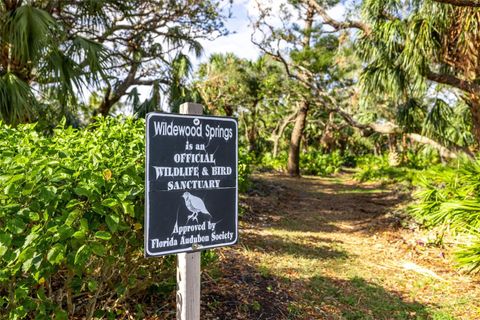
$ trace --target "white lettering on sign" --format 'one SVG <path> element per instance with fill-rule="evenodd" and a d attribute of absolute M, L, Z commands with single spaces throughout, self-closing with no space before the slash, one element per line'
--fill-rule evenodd
<path fill-rule="evenodd" d="M 181 237 L 180 242 L 181 245 L 199 243 L 208 242 L 210 241 L 209 236 L 202 236 L 198 234 L 197 236 L 191 235 L 191 236 L 187 238 L 184 236 Z"/>
<path fill-rule="evenodd" d="M 151 246 L 152 248 L 156 248 L 169 247 L 178 245 L 178 241 L 172 237 L 170 237 L 165 240 L 161 241 L 158 239 L 151 239 Z"/>
<path fill-rule="evenodd" d="M 191 225 L 187 225 L 178 227 L 178 226 L 179 225 L 175 224 L 172 234 L 176 234 L 183 235 L 189 232 L 199 231 L 203 231 L 206 230 L 207 225 L 206 224 L 204 221 L 202 224 Z"/>
<path fill-rule="evenodd" d="M 210 169 L 212 169 L 212 175 L 227 175 L 227 176 L 232 174 L 232 168 L 230 167 L 214 166 Z"/>
<path fill-rule="evenodd" d="M 193 125 L 176 125 L 172 119 L 170 122 L 161 121 L 163 122 L 154 121 L 154 128 L 155 136 L 159 135 L 164 136 L 175 136 L 198 137 L 203 137 L 203 125 L 194 118 Z M 223 128 L 218 125 L 214 127 L 207 124 L 205 127 L 205 135 L 208 139 L 219 138 L 223 139 L 227 141 L 233 137 L 233 132 L 232 128 Z"/>
<path fill-rule="evenodd" d="M 223 232 L 219 234 L 217 234 L 214 232 L 212 232 L 211 236 L 213 241 L 218 240 L 232 240 L 234 234 L 231 232 Z"/>
<path fill-rule="evenodd" d="M 179 154 L 175 154 L 174 157 L 174 161 L 177 163 L 211 163 L 215 164 L 214 154 L 206 154 L 200 153 L 196 154 L 190 153 L 183 153 Z"/>
<path fill-rule="evenodd" d="M 168 191 L 175 190 L 198 189 L 212 189 L 219 188 L 220 186 L 220 180 L 190 180 L 188 181 L 169 181 L 167 184 L 167 189 Z"/>
<path fill-rule="evenodd" d="M 237 144 L 238 134 L 236 121 L 230 119 L 199 117 L 182 117 L 174 115 L 154 114 L 147 118 L 147 148 L 147 176 L 148 180 L 147 189 L 151 188 L 155 191 L 148 191 L 148 203 L 156 204 L 154 208 L 149 208 L 149 216 L 162 217 L 154 223 L 155 228 L 147 227 L 148 242 L 147 253 L 153 255 L 188 251 L 233 244 L 237 238 L 237 205 L 238 197 L 236 193 L 237 185 Z M 151 141 L 155 144 L 155 148 L 151 148 Z"/>
<path fill-rule="evenodd" d="M 199 167 L 161 167 L 153 166 L 155 170 L 156 175 L 156 179 L 157 179 L 161 177 L 180 177 L 178 176 L 185 177 L 194 176 L 198 177 L 199 175 Z"/>
<path fill-rule="evenodd" d="M 165 122 L 161 122 L 155 121 L 154 124 L 155 135 L 170 136 L 188 136 L 186 137 L 192 136 L 203 137 L 202 125 L 193 126 L 181 125 L 175 125 L 172 119 L 169 123 Z"/>
<path fill-rule="evenodd" d="M 222 138 L 226 140 L 227 141 L 231 138 L 233 137 L 233 130 L 230 128 L 221 128 L 218 124 L 217 127 L 211 127 L 211 126 L 207 124 L 205 128 L 206 130 L 206 137 L 210 139 L 215 138 Z"/>

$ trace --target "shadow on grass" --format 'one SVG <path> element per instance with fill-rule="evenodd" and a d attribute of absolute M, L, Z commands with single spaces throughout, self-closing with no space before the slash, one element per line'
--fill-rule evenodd
<path fill-rule="evenodd" d="M 282 228 L 289 231 L 320 232 L 377 232 L 388 228 L 400 226 L 398 218 L 386 215 L 405 199 L 404 194 L 391 190 L 378 189 L 377 185 L 348 184 L 331 180 L 306 177 L 299 179 L 284 177 L 275 177 L 275 179 L 257 178 L 256 183 L 261 185 L 262 193 L 247 198 L 251 211 L 250 216 L 259 217 L 273 226 Z M 338 225 L 345 222 L 349 223 L 353 228 L 347 229 L 341 229 Z M 272 192 L 268 192 L 269 185 Z"/>
<path fill-rule="evenodd" d="M 403 300 L 398 293 L 386 290 L 382 287 L 358 277 L 346 280 L 320 276 L 315 276 L 308 278 L 293 279 L 275 276 L 263 267 L 259 267 L 257 263 L 244 257 L 234 250 L 226 250 L 214 268 L 204 271 L 202 295 L 202 318 L 209 319 L 261 319 L 268 320 L 299 319 L 369 319 L 373 320 L 382 319 L 431 319 L 433 315 L 431 310 L 433 306 L 429 306 Z"/>
<path fill-rule="evenodd" d="M 316 307 L 310 309 L 313 314 L 318 314 L 319 318 L 364 319 L 430 319 L 432 314 L 432 306 L 426 306 L 417 302 L 411 302 L 403 300 L 398 292 L 389 291 L 377 284 L 369 282 L 362 278 L 356 277 L 346 280 L 317 276 L 307 280 L 304 284 L 307 289 L 304 296 L 307 301 Z"/>
<path fill-rule="evenodd" d="M 274 252 L 280 254 L 286 254 L 301 258 L 314 259 L 344 259 L 348 258 L 347 252 L 336 248 L 334 242 L 330 238 L 328 242 L 322 243 L 323 241 L 315 237 L 304 238 L 309 241 L 305 243 L 294 242 L 287 237 L 275 236 L 277 235 L 259 236 L 254 234 L 242 233 L 241 238 L 241 243 L 247 247 L 255 247 L 262 248 L 263 251 L 270 252 Z"/>

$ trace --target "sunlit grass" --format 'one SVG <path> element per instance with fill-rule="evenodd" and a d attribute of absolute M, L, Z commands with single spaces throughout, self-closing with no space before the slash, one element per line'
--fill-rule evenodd
<path fill-rule="evenodd" d="M 303 192 L 302 200 L 288 208 L 283 208 L 275 213 L 275 219 L 270 225 L 259 228 L 246 228 L 242 236 L 243 252 L 263 276 L 279 279 L 296 297 L 289 307 L 293 319 L 327 318 L 334 319 L 480 319 L 478 298 L 480 290 L 468 282 L 468 278 L 455 273 L 452 268 L 446 269 L 445 262 L 437 256 L 441 249 L 433 247 L 420 246 L 411 249 L 403 242 L 402 237 L 412 237 L 411 232 L 400 230 L 394 233 L 364 229 L 357 232 L 354 226 L 359 222 L 352 218 L 351 211 L 344 214 L 347 220 L 342 220 L 342 212 L 338 211 L 343 204 L 339 202 L 337 207 L 318 207 L 316 197 L 335 197 L 341 194 L 344 202 L 345 196 L 352 195 L 345 209 L 352 210 L 350 206 L 361 208 L 367 213 L 369 209 L 365 196 L 379 197 L 393 191 L 371 185 L 357 185 L 347 179 L 308 178 L 304 184 L 296 182 L 296 192 Z M 403 265 L 406 261 L 419 269 L 406 269 Z M 385 204 L 386 213 L 391 209 Z M 422 270 L 431 270 L 431 274 Z"/>

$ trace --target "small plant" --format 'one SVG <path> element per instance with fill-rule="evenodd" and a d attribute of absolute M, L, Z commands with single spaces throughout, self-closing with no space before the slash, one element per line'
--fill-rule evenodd
<path fill-rule="evenodd" d="M 445 232 L 455 233 L 465 240 L 465 244 L 461 246 L 457 254 L 457 260 L 460 267 L 472 272 L 480 272 L 480 242 L 478 232 L 480 228 L 480 160 L 461 159 L 447 166 L 433 167 L 423 173 L 418 181 L 418 188 L 414 195 L 416 202 L 410 206 L 409 211 L 416 219 L 426 226 L 439 228 Z"/>
<path fill-rule="evenodd" d="M 267 152 L 262 155 L 262 156 L 259 160 L 258 166 L 260 170 L 270 170 L 279 171 L 281 172 L 285 170 L 288 156 L 286 152 L 281 152 L 277 157 L 273 157 L 272 153 Z"/>
<path fill-rule="evenodd" d="M 414 183 L 419 171 L 429 168 L 428 160 L 422 157 L 414 155 L 416 154 L 409 152 L 405 155 L 405 160 L 396 166 L 392 166 L 387 155 L 379 156 L 368 155 L 357 158 L 357 166 L 358 170 L 354 177 L 361 182 L 370 181 L 379 181 L 387 183 L 404 182 L 410 184 Z"/>
<path fill-rule="evenodd" d="M 328 176 L 339 172 L 343 163 L 343 159 L 339 151 L 334 151 L 334 152 L 325 154 L 316 150 L 311 152 L 301 154 L 300 161 L 300 167 L 303 174 L 311 175 L 324 176 Z"/>
<path fill-rule="evenodd" d="M 238 182 L 239 192 L 246 192 L 250 188 L 251 182 L 249 178 L 252 169 L 253 157 L 249 154 L 247 150 L 240 147 L 238 157 L 239 155 L 238 162 Z"/>
<path fill-rule="evenodd" d="M 475 239 L 468 245 L 461 246 L 456 253 L 455 256 L 458 263 L 459 267 L 464 269 L 469 272 L 474 273 L 480 273 L 480 233 L 474 231 Z"/>

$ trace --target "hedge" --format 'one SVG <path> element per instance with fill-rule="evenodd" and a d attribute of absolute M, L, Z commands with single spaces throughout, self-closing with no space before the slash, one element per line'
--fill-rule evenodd
<path fill-rule="evenodd" d="M 52 135 L 46 136 L 35 130 L 35 124 L 21 125 L 15 128 L 0 124 L 0 210 L 0 316 L 11 318 L 61 319 L 75 316 L 88 317 L 118 317 L 129 310 L 131 303 L 153 294 L 159 295 L 171 293 L 175 284 L 174 273 L 175 269 L 173 257 L 149 259 L 143 258 L 144 169 L 144 121 L 125 118 L 103 118 L 81 130 L 57 127 Z M 247 183 L 248 165 L 241 164 L 240 180 Z M 136 305 L 137 316 L 142 316 L 142 305 Z"/>

